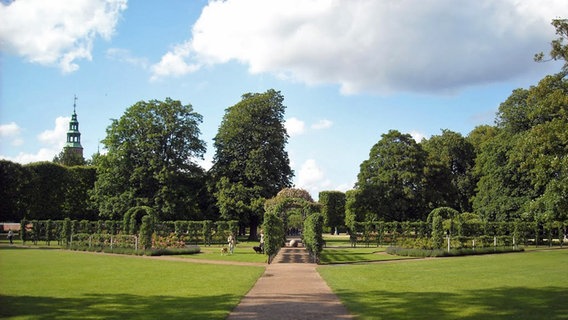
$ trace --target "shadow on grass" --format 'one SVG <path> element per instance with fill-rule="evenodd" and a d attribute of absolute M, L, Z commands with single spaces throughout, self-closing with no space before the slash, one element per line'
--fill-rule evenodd
<path fill-rule="evenodd" d="M 0 318 L 16 316 L 23 317 L 27 319 L 81 319 L 85 318 L 96 319 L 218 319 L 224 319 L 238 302 L 238 297 L 227 295 L 223 295 L 211 297 L 191 297 L 153 296 L 149 297 L 125 294 L 118 294 L 98 295 L 94 294 L 70 298 L 61 298 L 30 296 L 0 296 Z"/>
<path fill-rule="evenodd" d="M 405 292 L 375 291 L 362 293 L 354 292 L 339 291 L 338 295 L 343 303 L 352 311 L 356 311 L 362 319 L 467 319 L 471 320 L 478 319 L 568 319 L 568 290 L 564 287 L 548 287 L 541 289 L 513 287 L 468 291 L 463 294 L 436 292 Z M 367 301 L 372 297 L 372 302 Z"/>

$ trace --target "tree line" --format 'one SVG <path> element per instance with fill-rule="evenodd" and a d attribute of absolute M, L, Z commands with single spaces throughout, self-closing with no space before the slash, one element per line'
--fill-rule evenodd
<path fill-rule="evenodd" d="M 130 208 L 142 206 L 151 207 L 158 220 L 239 220 L 240 233 L 248 232 L 253 239 L 263 220 L 266 200 L 276 197 L 279 191 L 291 187 L 294 174 L 285 148 L 289 137 L 284 126 L 284 98 L 280 92 L 271 89 L 265 92 L 244 94 L 239 102 L 227 108 L 214 140 L 215 153 L 212 168 L 206 172 L 198 163 L 205 153 L 206 145 L 200 138 L 201 115 L 190 106 L 173 99 L 141 101 L 128 108 L 120 119 L 113 119 L 102 142 L 107 153 L 94 155 L 88 166 L 68 166 L 45 162 L 22 165 L 4 160 L 0 160 L 0 214 L 3 221 L 62 219 L 120 220 Z M 434 208 L 447 207 L 472 214 L 481 221 L 497 222 L 518 220 L 537 221 L 564 221 L 568 217 L 568 97 L 567 68 L 565 64 L 560 73 L 547 76 L 529 89 L 517 89 L 499 106 L 494 125 L 478 126 L 466 136 L 449 130 L 418 142 L 409 135 L 393 130 L 384 134 L 370 150 L 368 159 L 362 162 L 354 189 L 331 196 L 321 195 L 323 219 L 327 226 L 333 228 L 364 221 L 423 221 Z M 552 41 L 551 59 L 567 61 L 568 50 L 562 41 L 568 34 L 567 20 L 553 20 L 560 39 Z M 544 60 L 541 53 L 535 59 Z M 60 155 L 59 163 L 66 158 Z"/>

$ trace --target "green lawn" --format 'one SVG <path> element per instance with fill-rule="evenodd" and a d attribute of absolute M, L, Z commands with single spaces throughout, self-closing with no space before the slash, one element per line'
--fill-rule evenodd
<path fill-rule="evenodd" d="M 184 257 L 194 259 L 202 259 L 211 260 L 230 261 L 245 262 L 266 263 L 267 256 L 263 254 L 258 254 L 253 250 L 252 246 L 257 246 L 260 244 L 257 242 L 251 242 L 241 241 L 236 245 L 235 250 L 233 255 L 221 255 L 221 246 L 217 244 L 209 246 L 200 245 L 201 253 L 192 255 L 184 255 L 179 257 Z M 225 244 L 224 247 L 228 247 Z"/>
<path fill-rule="evenodd" d="M 212 265 L 171 261 L 166 261 L 130 256 L 108 255 L 56 250 L 22 249 L 0 247 L 0 318 L 21 319 L 162 319 L 224 319 L 254 284 L 263 271 L 263 267 Z"/>
<path fill-rule="evenodd" d="M 361 265 L 319 266 L 318 271 L 351 312 L 358 315 L 360 319 L 503 319 L 568 319 L 568 250 L 534 251 L 521 253 L 418 260 Z"/>
<path fill-rule="evenodd" d="M 392 260 L 407 259 L 410 257 L 395 256 L 386 254 L 384 247 L 358 247 L 354 248 L 346 247 L 337 247 L 333 248 L 324 248 L 321 254 L 320 261 L 321 264 L 332 264 L 355 263 L 360 263 L 377 261 Z"/>

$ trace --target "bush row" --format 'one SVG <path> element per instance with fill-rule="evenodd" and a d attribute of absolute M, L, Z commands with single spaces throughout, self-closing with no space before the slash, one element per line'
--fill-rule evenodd
<path fill-rule="evenodd" d="M 521 252 L 525 250 L 520 247 L 493 247 L 471 248 L 456 248 L 448 250 L 440 249 L 430 249 L 408 248 L 391 246 L 387 248 L 386 252 L 393 255 L 417 257 L 443 257 L 458 256 L 471 255 L 494 254 L 498 253 Z"/>
<path fill-rule="evenodd" d="M 143 217 L 139 217 L 140 221 L 135 218 L 133 222 L 129 217 L 127 225 L 124 221 L 101 220 L 97 221 L 80 220 L 82 221 L 68 219 L 62 220 L 31 220 L 33 221 L 22 220 L 20 228 L 20 237 L 23 242 L 32 241 L 35 245 L 39 241 L 46 241 L 47 245 L 50 245 L 51 241 L 56 241 L 60 245 L 68 245 L 71 241 L 73 235 L 83 234 L 134 235 L 139 235 Z M 169 236 L 174 233 L 181 241 L 190 244 L 195 244 L 202 243 L 209 245 L 216 243 L 225 243 L 228 233 L 237 233 L 238 227 L 238 221 L 215 221 L 206 220 L 204 221 L 172 221 L 158 222 L 152 221 L 150 224 L 150 229 L 145 231 L 147 237 L 155 233 L 160 236 Z"/>
<path fill-rule="evenodd" d="M 522 221 L 508 222 L 481 222 L 477 221 L 441 220 L 435 218 L 430 222 L 359 222 L 354 225 L 356 234 L 352 237 L 354 244 L 374 245 L 378 246 L 385 245 L 397 245 L 409 239 L 413 240 L 427 238 L 434 240 L 438 248 L 448 235 L 456 242 L 466 246 L 467 242 L 473 240 L 492 243 L 495 238 L 511 242 L 515 239 L 516 244 L 531 244 L 540 245 L 545 244 L 552 245 L 555 241 L 563 245 L 568 226 L 568 222 L 559 221 L 547 222 L 526 222 Z"/>

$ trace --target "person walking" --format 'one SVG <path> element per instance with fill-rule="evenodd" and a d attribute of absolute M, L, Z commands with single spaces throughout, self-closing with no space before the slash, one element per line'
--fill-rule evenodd
<path fill-rule="evenodd" d="M 229 251 L 231 255 L 234 253 L 235 244 L 235 240 L 232 234 L 230 234 L 227 240 L 228 242 L 229 247 Z"/>
<path fill-rule="evenodd" d="M 13 244 L 13 239 L 14 235 L 12 230 L 10 229 L 8 233 L 8 236 L 7 236 L 9 240 L 10 244 Z"/>
<path fill-rule="evenodd" d="M 259 245 L 261 249 L 261 252 L 264 253 L 264 234 L 262 230 L 260 233 L 260 243 Z"/>

